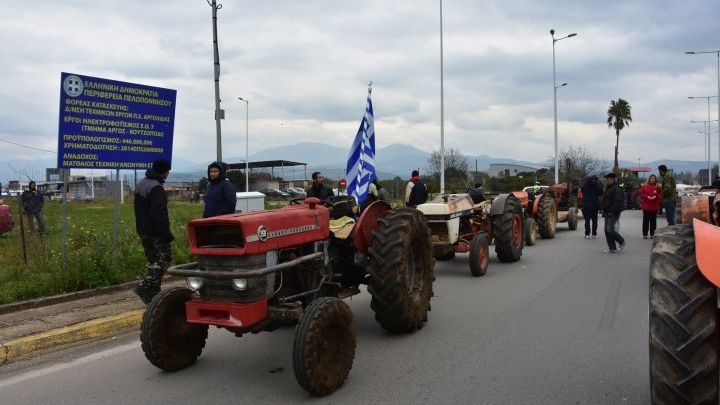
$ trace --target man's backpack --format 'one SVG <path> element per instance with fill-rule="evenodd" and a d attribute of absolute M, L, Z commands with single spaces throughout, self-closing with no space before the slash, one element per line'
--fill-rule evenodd
<path fill-rule="evenodd" d="M 409 198 L 409 205 L 415 206 L 421 204 L 425 203 L 427 201 L 428 195 L 426 187 L 421 181 L 417 181 L 412 188 Z"/>

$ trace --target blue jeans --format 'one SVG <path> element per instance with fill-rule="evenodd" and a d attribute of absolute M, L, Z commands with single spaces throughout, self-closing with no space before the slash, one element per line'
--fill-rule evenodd
<path fill-rule="evenodd" d="M 624 239 L 615 229 L 615 224 L 620 218 L 608 213 L 605 217 L 604 229 L 608 247 L 612 251 L 617 249 L 616 243 L 624 244 Z"/>
<path fill-rule="evenodd" d="M 666 218 L 668 226 L 675 225 L 675 201 L 672 201 L 668 202 L 664 202 L 663 205 L 665 210 Z"/>

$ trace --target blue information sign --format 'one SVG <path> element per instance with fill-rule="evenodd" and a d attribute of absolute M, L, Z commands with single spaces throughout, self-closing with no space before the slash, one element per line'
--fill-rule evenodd
<path fill-rule="evenodd" d="M 61 73 L 61 87 L 57 168 L 119 169 L 148 169 L 156 158 L 163 158 L 171 162 L 176 94 L 175 90 L 67 73 Z"/>

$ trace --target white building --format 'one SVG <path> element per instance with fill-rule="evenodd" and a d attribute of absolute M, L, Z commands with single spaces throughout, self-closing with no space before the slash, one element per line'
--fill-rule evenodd
<path fill-rule="evenodd" d="M 544 166 L 536 165 L 527 165 L 504 163 L 491 163 L 488 172 L 489 175 L 495 177 L 506 177 L 515 176 L 523 172 L 531 172 L 533 173 L 545 167 Z"/>

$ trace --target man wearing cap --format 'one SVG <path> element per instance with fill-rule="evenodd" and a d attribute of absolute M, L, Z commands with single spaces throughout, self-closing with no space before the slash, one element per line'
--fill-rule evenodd
<path fill-rule="evenodd" d="M 677 195 L 675 179 L 672 174 L 668 172 L 666 165 L 658 166 L 659 173 L 662 179 L 661 184 L 662 204 L 666 214 L 666 218 L 668 226 L 675 225 L 675 207 Z"/>
<path fill-rule="evenodd" d="M 609 249 L 603 252 L 612 253 L 621 252 L 625 246 L 625 240 L 616 229 L 616 225 L 619 221 L 620 215 L 624 205 L 624 196 L 623 191 L 618 186 L 615 173 L 610 172 L 605 176 L 606 182 L 606 186 L 602 203 L 603 215 L 605 219 L 604 229 L 608 248 Z"/>
<path fill-rule="evenodd" d="M 147 305 L 160 290 L 162 278 L 171 261 L 171 243 L 174 238 L 170 230 L 166 194 L 162 185 L 169 175 L 171 164 L 167 160 L 158 159 L 152 164 L 152 168 L 147 170 L 144 178 L 138 183 L 135 193 L 134 208 L 136 220 L 136 230 L 141 239 L 147 261 L 146 273 L 141 283 L 133 290 Z"/>

